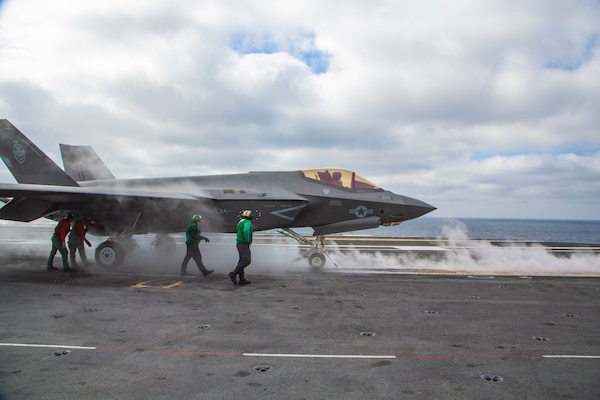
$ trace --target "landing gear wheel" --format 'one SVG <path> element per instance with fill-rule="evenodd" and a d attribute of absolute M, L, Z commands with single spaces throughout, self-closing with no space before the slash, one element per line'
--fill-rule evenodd
<path fill-rule="evenodd" d="M 326 261 L 325 256 L 321 253 L 314 253 L 309 256 L 308 261 L 310 266 L 314 268 L 318 268 L 322 267 L 325 263 Z"/>
<path fill-rule="evenodd" d="M 122 247 L 117 242 L 108 240 L 102 243 L 98 246 L 95 253 L 95 257 L 96 263 L 102 266 L 107 267 L 114 267 L 118 266 L 123 262 L 124 258 L 124 251 Z"/>

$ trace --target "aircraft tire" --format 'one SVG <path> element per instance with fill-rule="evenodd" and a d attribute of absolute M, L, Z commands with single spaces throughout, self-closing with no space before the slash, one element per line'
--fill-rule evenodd
<path fill-rule="evenodd" d="M 321 253 L 314 253 L 309 256 L 308 261 L 310 266 L 314 268 L 318 268 L 322 267 L 325 263 L 326 261 L 325 256 Z"/>
<path fill-rule="evenodd" d="M 97 264 L 106 267 L 115 267 L 121 265 L 124 259 L 124 251 L 121 245 L 114 241 L 108 241 L 101 243 L 97 248 L 95 254 L 95 259 Z"/>

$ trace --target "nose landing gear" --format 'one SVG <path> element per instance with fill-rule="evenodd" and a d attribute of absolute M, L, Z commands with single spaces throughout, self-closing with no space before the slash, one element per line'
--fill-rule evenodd
<path fill-rule="evenodd" d="M 314 268 L 319 268 L 323 266 L 326 262 L 326 259 L 324 254 L 316 252 L 311 254 L 308 259 L 309 265 Z"/>
<path fill-rule="evenodd" d="M 304 245 L 309 246 L 310 250 L 309 249 L 310 254 L 308 257 L 308 262 L 311 267 L 317 269 L 323 267 L 326 263 L 325 236 L 321 235 L 316 236 L 314 240 L 308 240 L 307 238 L 288 228 L 282 228 L 282 231 L 279 232 L 295 240 L 299 243 Z M 332 261 L 336 267 L 338 266 Z"/>

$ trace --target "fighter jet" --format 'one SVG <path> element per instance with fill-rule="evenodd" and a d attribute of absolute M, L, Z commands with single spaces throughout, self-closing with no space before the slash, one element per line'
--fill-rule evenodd
<path fill-rule="evenodd" d="M 156 233 L 162 238 L 158 243 L 174 245 L 174 240 L 167 234 L 183 232 L 192 214 L 203 215 L 203 229 L 209 232 L 235 232 L 242 211 L 248 209 L 254 214 L 253 225 L 256 231 L 279 228 L 286 234 L 311 248 L 308 259 L 310 266 L 319 267 L 325 263 L 324 235 L 394 225 L 418 217 L 435 210 L 433 206 L 419 200 L 387 191 L 354 172 L 345 169 L 325 168 L 283 172 L 279 171 L 253 172 L 237 174 L 183 177 L 134 179 L 116 179 L 91 147 L 60 145 L 64 167 L 64 171 L 10 122 L 4 118 L 0 122 L 0 156 L 19 184 L 0 184 L 0 196 L 11 199 L 0 210 L 0 219 L 28 222 L 44 217 L 59 221 L 69 211 L 77 217 L 93 218 L 96 222 L 95 229 L 89 233 L 110 237 L 97 247 L 95 254 L 96 262 L 104 266 L 119 265 L 132 248 L 133 236 L 137 234 Z M 313 227 L 313 237 L 305 237 L 292 229 L 302 227 Z"/>

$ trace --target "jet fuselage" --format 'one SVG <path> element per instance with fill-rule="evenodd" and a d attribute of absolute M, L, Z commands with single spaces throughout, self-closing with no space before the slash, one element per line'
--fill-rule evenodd
<path fill-rule="evenodd" d="M 100 190 L 132 191 L 186 194 L 190 199 L 158 199 L 127 196 L 109 201 L 90 202 L 85 206 L 74 204 L 68 209 L 81 209 L 81 213 L 92 212 L 100 223 L 104 222 L 110 230 L 129 229 L 136 233 L 157 232 L 178 232 L 183 230 L 192 214 L 199 213 L 203 216 L 202 227 L 208 231 L 234 232 L 242 210 L 249 209 L 254 212 L 253 224 L 256 230 L 279 228 L 313 227 L 316 235 L 372 228 L 382 225 L 396 224 L 422 215 L 433 210 L 432 206 L 418 200 L 379 188 L 365 189 L 353 189 L 339 186 L 306 177 L 301 170 L 285 172 L 253 172 L 241 174 L 180 178 L 132 179 L 82 182 L 82 187 Z"/>

